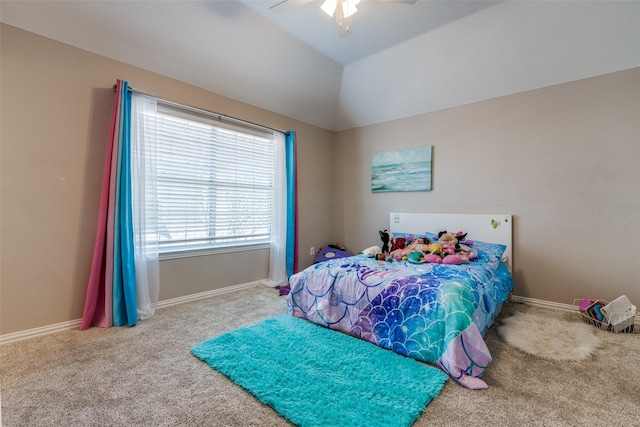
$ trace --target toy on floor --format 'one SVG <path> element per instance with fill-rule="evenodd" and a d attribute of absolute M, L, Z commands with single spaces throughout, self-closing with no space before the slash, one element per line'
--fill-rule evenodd
<path fill-rule="evenodd" d="M 318 252 L 314 261 L 314 263 L 318 263 L 332 259 L 348 257 L 353 255 L 346 249 L 338 244 L 330 244 L 321 248 Z"/>

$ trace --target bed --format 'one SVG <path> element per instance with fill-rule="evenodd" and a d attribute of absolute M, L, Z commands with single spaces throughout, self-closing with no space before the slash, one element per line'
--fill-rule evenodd
<path fill-rule="evenodd" d="M 456 265 L 429 263 L 414 263 L 403 260 L 381 260 L 361 254 L 315 264 L 292 276 L 289 281 L 291 289 L 287 299 L 289 314 L 359 338 L 417 360 L 438 365 L 460 384 L 471 389 L 487 389 L 487 385 L 481 378 L 492 358 L 483 338 L 496 318 L 513 287 L 512 272 L 512 219 L 511 215 L 390 213 L 390 229 L 395 237 L 410 239 L 425 237 L 436 242 L 440 231 L 463 232 L 468 235 L 462 242 L 473 250 L 476 256 L 467 263 Z"/>

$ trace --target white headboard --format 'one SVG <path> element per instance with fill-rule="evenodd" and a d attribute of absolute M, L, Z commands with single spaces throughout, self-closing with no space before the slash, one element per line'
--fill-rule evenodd
<path fill-rule="evenodd" d="M 389 230 L 393 233 L 409 233 L 419 235 L 428 231 L 434 233 L 445 230 L 453 233 L 460 231 L 467 233 L 470 240 L 476 240 L 507 245 L 504 254 L 506 258 L 505 264 L 512 272 L 512 216 L 508 214 L 443 214 L 421 213 L 390 213 L 390 226 Z"/>

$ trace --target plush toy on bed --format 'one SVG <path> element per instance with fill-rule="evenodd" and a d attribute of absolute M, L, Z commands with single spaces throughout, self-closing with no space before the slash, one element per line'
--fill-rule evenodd
<path fill-rule="evenodd" d="M 411 242 L 403 248 L 398 248 L 390 253 L 390 258 L 391 256 L 396 260 L 406 260 L 409 255 L 414 252 L 417 251 L 424 253 L 428 252 L 428 238 L 420 237 Z"/>
<path fill-rule="evenodd" d="M 406 245 L 406 238 L 402 237 L 395 237 L 397 238 L 393 239 L 392 244 L 390 249 L 391 253 L 397 249 L 404 249 Z"/>
<path fill-rule="evenodd" d="M 383 243 L 381 250 L 384 255 L 385 253 L 385 257 L 389 252 L 390 248 L 389 246 L 389 242 L 393 240 L 393 234 L 392 234 L 385 229 L 384 231 L 379 231 L 379 234 L 381 239 Z"/>
<path fill-rule="evenodd" d="M 378 254 L 382 254 L 382 252 L 380 246 L 373 246 L 363 250 L 362 253 L 369 257 L 377 257 Z"/>
<path fill-rule="evenodd" d="M 407 261 L 411 263 L 417 264 L 425 262 L 424 258 L 425 254 L 423 252 L 419 251 L 414 251 L 407 255 Z"/>
<path fill-rule="evenodd" d="M 407 244 L 405 248 L 401 250 L 407 254 L 416 251 L 420 251 L 424 253 L 428 252 L 428 247 L 429 243 L 428 239 L 424 237 L 419 237 Z"/>
<path fill-rule="evenodd" d="M 446 231 L 442 231 L 438 233 L 438 241 L 443 245 L 454 245 L 454 251 L 456 252 L 462 249 L 466 250 L 470 250 L 470 247 L 462 243 L 466 239 L 467 233 L 463 233 L 460 231 L 454 234 Z"/>
<path fill-rule="evenodd" d="M 443 249 L 442 245 L 439 243 L 435 242 L 430 244 L 427 246 L 427 251 L 432 254 L 436 255 L 440 255 L 442 253 Z"/>
<path fill-rule="evenodd" d="M 414 251 L 411 248 L 407 247 L 401 249 L 397 249 L 389 253 L 391 254 L 388 256 L 395 260 L 401 260 L 406 259 L 406 257 Z"/>
<path fill-rule="evenodd" d="M 456 265 L 469 263 L 471 259 L 475 258 L 476 255 L 470 247 L 460 242 L 464 241 L 466 239 L 467 233 L 458 232 L 454 234 L 450 233 L 445 230 L 438 233 L 438 240 L 442 247 L 442 263 L 447 264 Z"/>
<path fill-rule="evenodd" d="M 431 254 L 433 253 L 431 253 L 425 254 L 424 259 L 424 261 L 427 263 L 435 263 L 440 264 L 442 263 L 442 259 L 439 255 Z"/>

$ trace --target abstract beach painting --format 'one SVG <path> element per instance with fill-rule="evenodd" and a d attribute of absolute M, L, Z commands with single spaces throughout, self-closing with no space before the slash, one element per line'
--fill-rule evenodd
<path fill-rule="evenodd" d="M 431 191 L 432 173 L 432 146 L 423 146 L 421 147 L 411 148 L 380 152 L 374 152 L 372 155 L 372 177 L 371 182 L 372 188 L 372 192 L 400 192 Z"/>

